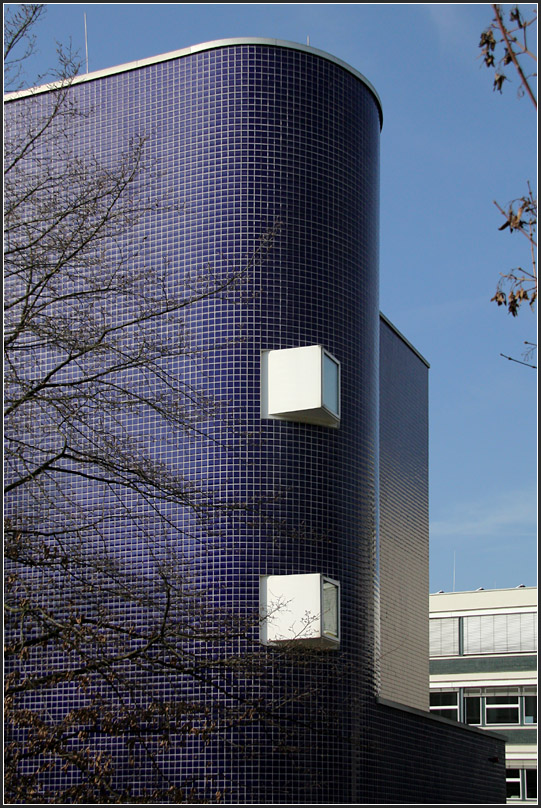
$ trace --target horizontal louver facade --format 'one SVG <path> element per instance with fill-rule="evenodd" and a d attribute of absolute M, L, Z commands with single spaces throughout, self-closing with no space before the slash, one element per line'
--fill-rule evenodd
<path fill-rule="evenodd" d="M 471 655 L 503 653 L 535 652 L 537 648 L 537 616 L 535 612 L 476 615 L 460 617 L 430 618 L 430 657 L 444 656 Z"/>
<path fill-rule="evenodd" d="M 536 615 L 532 612 L 527 613 L 480 615 L 469 616 L 464 618 L 464 654 L 476 654 L 533 651 L 537 650 L 537 636 Z"/>
<path fill-rule="evenodd" d="M 441 618 L 439 619 L 432 619 L 429 621 L 430 635 L 430 656 L 454 656 L 459 654 L 459 618 Z"/>

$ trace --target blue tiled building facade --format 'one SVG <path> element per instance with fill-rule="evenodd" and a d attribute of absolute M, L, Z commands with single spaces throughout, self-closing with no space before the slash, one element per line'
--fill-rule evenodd
<path fill-rule="evenodd" d="M 273 704 L 273 722 L 247 721 L 208 738 L 177 739 L 159 753 L 162 769 L 178 787 L 189 785 L 206 799 L 246 803 L 504 802 L 502 743 L 496 738 L 449 725 L 418 710 L 380 699 L 379 628 L 379 541 L 393 541 L 393 536 L 379 535 L 380 421 L 403 430 L 405 447 L 421 481 L 411 497 L 400 492 L 417 484 L 405 478 L 391 508 L 414 507 L 421 535 L 427 518 L 426 473 L 426 366 L 387 322 L 380 321 L 378 293 L 378 184 L 381 105 L 373 87 L 354 70 L 313 48 L 266 40 L 230 40 L 83 78 L 69 89 L 83 113 L 75 147 L 114 162 L 131 137 L 146 137 L 146 174 L 139 191 L 155 200 L 123 238 L 126 245 L 141 245 L 132 255 L 134 272 L 165 261 L 171 283 L 186 288 L 193 273 L 210 266 L 212 277 L 240 273 L 239 281 L 163 320 L 160 331 L 165 340 L 179 339 L 184 347 L 165 369 L 218 404 L 218 414 L 198 418 L 197 429 L 172 434 L 154 410 L 141 414 L 131 426 L 155 459 L 203 490 L 214 504 L 201 519 L 177 502 L 169 505 L 167 537 L 214 609 L 232 612 L 249 626 L 235 644 L 239 659 L 252 654 L 266 657 L 264 676 L 226 675 L 220 691 L 194 678 L 149 679 L 149 688 L 162 688 L 164 696 L 236 704 L 241 690 L 245 701 Z M 340 643 L 306 652 L 292 641 L 287 648 L 261 645 L 259 622 L 261 576 L 316 575 L 340 583 Z M 340 424 L 310 423 L 310 418 L 262 417 L 262 358 L 266 352 L 320 345 L 340 368 Z M 134 558 L 134 574 L 150 564 L 142 529 L 120 515 L 108 531 L 124 561 Z M 143 755 L 131 769 L 126 762 L 129 736 L 120 734 L 106 747 L 116 761 L 115 788 L 122 791 L 122 778 L 140 780 L 141 794 L 157 774 Z M 77 494 L 87 510 L 103 505 L 104 490 L 81 482 Z M 140 507 L 146 531 L 161 531 L 161 521 L 133 494 L 132 506 Z M 69 687 L 57 690 L 58 709 L 70 709 Z M 415 435 L 400 419 L 400 408 L 421 425 Z M 31 101 L 46 106 L 52 94 L 44 91 Z M 13 108 L 30 103 L 25 95 L 9 103 Z"/>

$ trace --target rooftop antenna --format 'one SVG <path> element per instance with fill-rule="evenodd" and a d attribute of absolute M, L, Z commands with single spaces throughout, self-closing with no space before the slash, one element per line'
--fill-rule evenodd
<path fill-rule="evenodd" d="M 85 43 L 86 65 L 86 73 L 88 73 L 89 72 L 88 53 L 87 30 L 87 24 L 86 13 L 84 13 L 84 23 Z"/>
<path fill-rule="evenodd" d="M 456 550 L 454 551 L 453 568 L 453 592 L 455 592 L 456 569 Z"/>
<path fill-rule="evenodd" d="M 308 34 L 307 36 L 307 44 L 309 47 L 310 43 L 310 38 Z"/>

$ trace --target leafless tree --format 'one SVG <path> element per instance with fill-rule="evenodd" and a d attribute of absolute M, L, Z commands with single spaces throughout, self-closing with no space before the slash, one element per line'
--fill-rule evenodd
<path fill-rule="evenodd" d="M 171 773 L 161 764 L 170 744 L 209 743 L 255 721 L 275 726 L 277 705 L 252 698 L 249 687 L 235 688 L 232 683 L 265 675 L 267 656 L 239 652 L 257 628 L 259 615 L 235 616 L 194 584 L 190 560 L 179 549 L 177 511 L 190 512 L 195 523 L 209 527 L 226 512 L 258 506 L 219 499 L 204 482 L 183 479 L 174 465 L 158 462 L 136 425 L 142 417 L 160 425 L 163 440 L 179 431 L 205 438 L 205 426 L 214 416 L 227 417 L 221 401 L 171 372 L 172 362 L 189 361 L 193 351 L 184 314 L 209 299 L 221 303 L 250 293 L 251 274 L 272 246 L 278 227 L 272 227 L 241 266 L 233 266 L 226 260 L 196 270 L 181 283 L 172 278 L 167 255 L 146 259 L 144 236 L 135 237 L 141 218 L 163 208 L 180 223 L 183 205 L 153 198 L 148 180 L 155 168 L 147 159 L 145 134 L 131 140 L 118 160 L 106 162 L 73 146 L 83 116 L 70 93 L 76 70 L 72 57 L 63 58 L 52 90 L 9 105 L 5 142 L 5 280 L 6 748 L 5 783 L 8 803 L 220 801 L 211 776 L 204 784 Z M 6 72 L 16 77 L 33 45 L 33 31 L 44 7 L 22 4 L 6 16 Z M 130 787 L 130 773 L 142 765 L 150 771 L 143 789 Z M 131 538 L 118 547 L 118 524 L 129 524 Z M 196 681 L 202 697 L 196 702 L 187 683 Z"/>
<path fill-rule="evenodd" d="M 510 10 L 507 21 L 500 6 L 493 3 L 493 18 L 491 24 L 481 35 L 479 46 L 485 66 L 494 71 L 493 89 L 501 93 L 505 82 L 509 81 L 507 72 L 510 67 L 519 81 L 518 95 L 529 99 L 536 111 L 537 109 L 534 80 L 537 74 L 531 70 L 538 60 L 529 45 L 528 36 L 537 21 L 537 10 L 535 6 L 528 17 L 516 5 Z M 510 233 L 519 232 L 526 238 L 529 244 L 530 259 L 528 269 L 520 267 L 501 273 L 495 294 L 492 299 L 499 306 L 504 306 L 512 316 L 517 316 L 522 304 L 526 301 L 532 309 L 537 301 L 536 233 L 537 219 L 537 200 L 528 181 L 527 193 L 513 200 L 505 208 L 495 201 L 496 206 L 505 220 L 499 230 L 508 229 Z M 535 345 L 528 343 L 529 347 L 524 356 L 527 361 L 522 363 L 534 367 L 530 360 L 535 350 Z"/>
<path fill-rule="evenodd" d="M 34 28 L 44 11 L 44 4 L 21 4 L 19 8 L 14 9 L 6 15 L 4 22 L 4 76 L 6 89 L 16 90 L 21 77 L 23 63 L 35 52 L 35 40 Z M 23 52 L 18 52 L 21 47 Z"/>

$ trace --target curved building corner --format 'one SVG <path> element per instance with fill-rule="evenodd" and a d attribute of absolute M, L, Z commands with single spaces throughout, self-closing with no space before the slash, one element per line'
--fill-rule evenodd
<path fill-rule="evenodd" d="M 428 506 L 427 365 L 379 313 L 379 163 L 381 103 L 369 80 L 339 60 L 310 47 L 271 39 L 245 38 L 218 41 L 79 78 L 68 91 L 89 117 L 82 119 L 78 148 L 120 155 L 126 138 L 143 133 L 147 138 L 153 197 L 180 201 L 184 214 L 180 228 L 159 208 L 145 213 L 132 236 L 145 241 L 145 257 L 166 255 L 173 280 L 181 286 L 196 267 L 214 266 L 225 256 L 228 267 L 243 267 L 241 285 L 187 309 L 183 325 L 191 350 L 166 369 L 228 407 L 225 416 L 210 420 L 198 434 L 176 436 L 174 454 L 166 427 L 152 420 L 154 457 L 191 480 L 203 481 L 216 503 L 251 503 L 250 518 L 241 509 L 216 512 L 204 525 L 179 506 L 171 518 L 178 527 L 178 553 L 192 557 L 194 574 L 215 608 L 232 610 L 248 623 L 259 612 L 263 621 L 239 642 L 239 654 L 264 655 L 269 675 L 231 684 L 223 699 L 234 705 L 240 691 L 254 703 L 273 702 L 275 726 L 246 722 L 222 737 L 171 746 L 168 768 L 171 778 L 201 784 L 212 775 L 213 788 L 230 804 L 347 804 L 407 802 L 503 801 L 499 770 L 500 740 L 444 723 L 428 713 Z M 17 107 L 56 92 L 46 86 L 33 95 L 13 94 L 10 103 Z M 130 547 L 134 541 L 130 526 L 119 521 L 118 532 Z M 164 339 L 174 339 L 178 323 L 163 320 Z M 193 683 L 179 686 L 179 698 L 193 696 Z M 287 604 L 287 617 L 277 619 L 275 604 Z M 278 727 L 288 726 L 287 750 Z M 197 697 L 211 698 L 202 686 Z"/>

